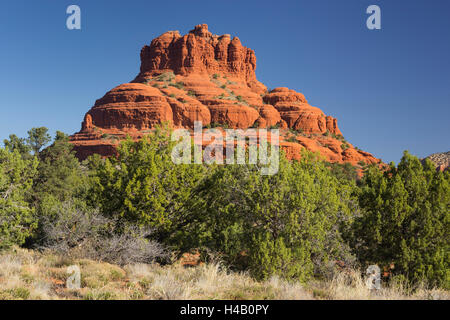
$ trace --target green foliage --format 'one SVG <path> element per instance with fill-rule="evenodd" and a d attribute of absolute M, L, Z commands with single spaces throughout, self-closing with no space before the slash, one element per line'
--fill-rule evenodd
<path fill-rule="evenodd" d="M 327 163 L 327 165 L 330 169 L 333 174 L 341 181 L 353 181 L 357 180 L 358 176 L 358 174 L 355 166 L 354 166 L 350 163 L 347 162 L 342 164 L 338 163 Z"/>
<path fill-rule="evenodd" d="M 129 222 L 144 226 L 155 227 L 156 233 L 160 237 L 176 225 L 184 204 L 191 196 L 191 190 L 202 177 L 203 167 L 199 165 L 182 164 L 176 165 L 172 162 L 171 155 L 175 142 L 170 141 L 170 130 L 165 128 L 157 128 L 153 134 L 145 136 L 142 140 L 135 142 L 129 138 L 121 143 L 118 149 L 118 158 L 112 157 L 102 161 L 90 161 L 94 168 L 92 199 L 92 203 L 98 205 L 104 214 L 118 216 Z"/>
<path fill-rule="evenodd" d="M 4 142 L 5 147 L 9 150 L 9 151 L 14 152 L 16 149 L 22 157 L 30 159 L 31 158 L 30 151 L 31 153 L 31 148 L 28 144 L 26 140 L 27 139 L 17 137 L 15 134 L 11 134 L 10 136 L 9 134 L 9 140 L 5 139 Z"/>
<path fill-rule="evenodd" d="M 341 144 L 341 149 L 344 151 L 348 149 L 349 147 L 350 146 L 346 143 L 342 143 L 344 144 Z"/>
<path fill-rule="evenodd" d="M 223 123 L 211 122 L 211 123 L 203 127 L 208 129 L 215 128 L 220 128 L 218 127 L 225 129 L 229 129 L 229 125 L 227 123 Z"/>
<path fill-rule="evenodd" d="M 182 231 L 186 250 L 190 247 L 204 247 L 223 253 L 227 261 L 237 267 L 248 268 L 257 279 L 264 279 L 274 274 L 289 278 L 304 280 L 308 279 L 314 274 L 325 275 L 328 262 L 337 259 L 347 259 L 348 253 L 342 241 L 339 229 L 341 225 L 348 224 L 351 219 L 351 209 L 353 205 L 350 186 L 339 184 L 322 162 L 306 152 L 300 162 L 291 162 L 281 159 L 279 172 L 272 176 L 262 176 L 257 165 L 220 166 L 196 188 L 195 196 L 191 200 L 191 216 L 187 217 L 188 223 Z"/>
<path fill-rule="evenodd" d="M 376 167 L 371 167 L 367 169 L 362 180 L 359 196 L 359 204 L 364 210 L 364 214 L 355 222 L 355 249 L 362 262 L 374 263 L 385 266 L 393 263 L 395 267 L 394 273 L 402 275 L 413 282 L 425 280 L 431 285 L 450 287 L 449 251 L 450 231 L 450 174 L 438 172 L 428 160 L 424 165 L 415 157 L 406 152 L 396 168 L 392 163 L 388 171 L 382 172 Z"/>
<path fill-rule="evenodd" d="M 34 152 L 36 156 L 42 148 L 44 146 L 50 142 L 51 141 L 51 137 L 48 133 L 48 129 L 44 127 L 41 127 L 37 128 L 33 128 L 27 132 L 29 137 L 28 137 L 27 141 L 29 145 Z"/>
<path fill-rule="evenodd" d="M 73 198 L 80 199 L 85 199 L 89 189 L 88 177 L 86 169 L 82 167 L 75 155 L 73 147 L 68 141 L 68 136 L 61 132 L 57 131 L 54 143 L 39 154 L 39 162 L 37 175 L 33 185 L 33 200 L 35 205 L 42 215 L 48 214 L 47 210 L 57 202 L 63 202 Z"/>
<path fill-rule="evenodd" d="M 159 81 L 164 81 L 169 82 L 176 78 L 174 73 L 170 71 L 162 74 L 156 77 L 156 80 Z"/>
<path fill-rule="evenodd" d="M 286 139 L 286 141 L 294 143 L 298 143 L 298 141 L 296 137 L 294 136 L 290 136 L 290 137 Z"/>
<path fill-rule="evenodd" d="M 168 85 L 175 87 L 179 89 L 183 89 L 184 87 L 184 83 L 182 82 L 177 82 L 174 84 L 172 83 Z"/>
<path fill-rule="evenodd" d="M 278 123 L 274 125 L 272 125 L 268 128 L 272 130 L 273 129 L 279 129 L 280 128 L 280 124 Z"/>
<path fill-rule="evenodd" d="M 165 125 L 137 142 L 129 138 L 119 144 L 117 157 L 102 159 L 97 155 L 80 164 L 66 135 L 58 131 L 52 145 L 42 150 L 50 141 L 46 128 L 32 128 L 27 139 L 11 135 L 4 142 L 6 148 L 0 148 L 0 249 L 16 245 L 43 245 L 43 238 L 51 239 L 53 248 L 60 248 L 68 238 L 64 229 L 70 225 L 70 236 L 81 234 L 76 245 L 66 244 L 67 250 L 86 245 L 86 233 L 95 232 L 96 248 L 106 241 L 111 252 L 120 244 L 122 252 L 127 252 L 123 261 L 131 261 L 141 240 L 155 239 L 180 252 L 196 249 L 220 254 L 232 268 L 249 271 L 256 279 L 266 279 L 273 275 L 303 281 L 316 277 L 332 276 L 335 261 L 343 261 L 346 266 L 354 264 L 356 255 L 361 266 L 376 264 L 382 267 L 393 265 L 393 278 L 409 280 L 410 284 L 424 280 L 431 286 L 450 288 L 450 172 L 437 172 L 429 160 L 422 163 L 406 151 L 399 165 L 383 169 L 360 162 L 358 166 L 365 169 L 363 178 L 358 181 L 356 168 L 349 163 L 341 164 L 322 162 L 313 153 L 305 152 L 299 161 L 287 161 L 282 155 L 278 173 L 272 176 L 261 176 L 261 165 L 213 165 L 173 164 L 172 151 L 177 142 L 170 140 L 170 131 Z M 94 232 L 93 224 L 108 221 L 108 231 Z M 139 239 L 130 236 L 132 230 L 147 230 L 152 229 L 151 233 L 139 234 Z M 341 141 L 344 149 L 348 146 L 343 136 L 331 135 Z M 157 247 L 147 247 L 146 255 L 160 251 Z M 227 128 L 227 124 L 211 123 L 208 128 L 220 127 Z M 169 73 L 161 78 L 173 80 Z M 104 138 L 118 139 L 110 134 Z"/>
<path fill-rule="evenodd" d="M 22 245 L 25 241 L 27 237 L 31 235 L 36 226 L 36 222 L 34 214 L 34 209 L 30 207 L 26 200 L 32 185 L 38 163 L 36 158 L 24 160 L 17 149 L 11 152 L 7 149 L 0 149 L 0 248 L 6 248 L 12 245 Z"/>
<path fill-rule="evenodd" d="M 303 247 L 295 248 L 296 247 L 290 248 L 286 247 L 285 240 L 281 237 L 274 239 L 267 233 L 264 235 L 260 235 L 252 237 L 252 249 L 250 259 L 252 263 L 251 268 L 253 274 L 259 279 L 267 279 L 274 275 L 289 279 L 295 278 L 301 281 L 307 281 L 313 270 L 307 250 Z"/>
<path fill-rule="evenodd" d="M 345 138 L 341 135 L 337 135 L 334 133 L 331 134 L 333 138 L 341 141 L 345 143 L 346 142 Z"/>

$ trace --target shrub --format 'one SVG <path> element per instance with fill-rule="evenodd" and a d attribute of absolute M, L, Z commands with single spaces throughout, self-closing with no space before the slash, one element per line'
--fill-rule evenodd
<path fill-rule="evenodd" d="M 26 139 L 17 137 L 15 134 L 11 134 L 10 136 L 9 134 L 9 140 L 7 139 L 4 140 L 4 146 L 11 152 L 17 150 L 22 157 L 27 159 L 31 159 L 30 153 L 32 149 L 30 145 L 28 144 Z"/>
<path fill-rule="evenodd" d="M 394 265 L 393 273 L 404 276 L 411 282 L 427 281 L 430 286 L 438 285 L 449 288 L 450 284 L 449 252 L 450 242 L 449 232 L 450 228 L 450 172 L 437 172 L 432 164 L 428 160 L 422 165 L 419 159 L 406 152 L 398 166 L 391 164 L 389 169 L 384 172 L 374 166 L 367 168 L 363 177 L 359 194 L 359 203 L 364 210 L 362 216 L 356 220 L 353 245 L 361 261 L 366 264 Z"/>
<path fill-rule="evenodd" d="M 170 130 L 166 127 L 161 128 L 157 127 L 153 133 L 143 137 L 140 141 L 135 142 L 130 138 L 123 140 L 118 148 L 118 156 L 109 158 L 104 161 L 99 161 L 94 164 L 92 199 L 91 200 L 92 206 L 100 206 L 100 210 L 106 215 L 119 216 L 131 223 L 135 223 L 140 226 L 146 226 L 155 228 L 155 236 L 163 237 L 171 228 L 176 226 L 185 202 L 191 195 L 192 189 L 202 177 L 203 167 L 199 165 L 183 164 L 175 165 L 172 161 L 172 149 L 177 142 L 170 141 Z"/>
<path fill-rule="evenodd" d="M 76 157 L 73 149 L 73 145 L 68 142 L 68 136 L 61 132 L 57 131 L 53 144 L 44 150 L 39 155 L 39 164 L 37 168 L 37 175 L 34 181 L 32 193 L 33 204 L 37 209 L 39 215 L 43 215 L 48 214 L 52 205 L 56 202 L 61 202 L 75 198 L 84 200 L 88 196 L 89 183 L 87 170 L 80 163 Z"/>
<path fill-rule="evenodd" d="M 341 181 L 356 181 L 358 177 L 358 174 L 355 166 L 354 166 L 350 163 L 347 162 L 342 164 L 338 163 L 327 163 L 327 165 L 330 169 L 333 175 L 334 175 Z"/>
<path fill-rule="evenodd" d="M 169 81 L 169 82 L 173 80 L 175 78 L 175 74 L 174 73 L 170 71 L 171 72 L 167 72 L 160 75 L 156 77 L 156 80 L 161 81 Z"/>
<path fill-rule="evenodd" d="M 298 143 L 298 141 L 296 137 L 294 136 L 290 136 L 286 141 L 294 143 Z"/>
<path fill-rule="evenodd" d="M 46 127 L 40 127 L 38 128 L 32 128 L 32 129 L 28 131 L 28 136 L 27 140 L 28 144 L 32 149 L 33 150 L 35 155 L 37 155 L 42 148 L 43 147 L 52 140 L 51 139 L 51 138 Z"/>
<path fill-rule="evenodd" d="M 177 82 L 174 84 L 172 83 L 168 85 L 175 87 L 179 89 L 183 89 L 184 87 L 184 83 L 182 82 Z"/>
<path fill-rule="evenodd" d="M 300 162 L 290 162 L 281 158 L 279 172 L 272 176 L 261 176 L 257 165 L 220 166 L 197 187 L 191 202 L 191 216 L 186 217 L 186 227 L 180 230 L 181 236 L 175 240 L 184 242 L 184 249 L 203 247 L 223 253 L 226 261 L 236 268 L 249 269 L 255 278 L 265 279 L 272 275 L 306 281 L 314 274 L 323 276 L 327 275 L 329 262 L 337 260 L 353 261 L 348 249 L 342 239 L 340 230 L 352 220 L 352 212 L 356 204 L 351 197 L 351 187 L 340 183 L 322 163 L 309 153 L 305 153 Z"/>
<path fill-rule="evenodd" d="M 14 244 L 21 245 L 25 242 L 26 238 L 30 236 L 36 227 L 35 211 L 26 201 L 32 186 L 36 173 L 38 162 L 35 157 L 28 160 L 23 159 L 18 150 L 11 152 L 7 149 L 0 148 L 0 249 L 9 247 Z"/>
<path fill-rule="evenodd" d="M 42 221 L 42 228 L 43 244 L 41 248 L 48 249 L 58 254 L 75 258 L 85 258 L 98 260 L 120 265 L 135 263 L 150 263 L 157 259 L 165 259 L 169 258 L 167 251 L 157 242 L 145 239 L 152 234 L 150 230 L 136 226 L 123 226 L 118 219 L 108 218 L 102 215 L 98 211 L 77 205 L 73 202 L 67 201 L 53 208 L 54 214 L 50 216 L 45 216 Z"/>
<path fill-rule="evenodd" d="M 273 129 L 279 129 L 280 128 L 280 124 L 278 123 L 274 125 L 272 125 L 268 128 L 272 130 Z"/>

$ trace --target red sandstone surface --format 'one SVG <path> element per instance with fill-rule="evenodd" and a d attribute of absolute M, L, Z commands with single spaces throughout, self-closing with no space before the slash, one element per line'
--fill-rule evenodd
<path fill-rule="evenodd" d="M 208 126 L 245 129 L 252 128 L 280 128 L 280 145 L 290 159 L 299 159 L 302 148 L 320 153 L 327 161 L 340 163 L 348 162 L 354 165 L 376 163 L 381 161 L 368 153 L 360 150 L 344 140 L 335 118 L 326 115 L 318 108 L 310 105 L 303 94 L 287 88 L 276 88 L 270 91 L 255 78 L 256 60 L 254 51 L 243 46 L 237 37 L 232 38 L 228 35 L 217 36 L 208 31 L 208 26 L 204 24 L 197 26 L 186 35 L 182 35 L 177 31 L 169 31 L 154 39 L 149 46 L 144 46 L 141 52 L 141 65 L 140 72 L 132 82 L 119 85 L 100 98 L 85 116 L 81 131 L 70 137 L 80 160 L 95 153 L 105 156 L 113 155 L 119 141 L 128 135 L 137 139 L 148 133 L 157 125 L 167 121 L 173 128 L 185 128 L 192 129 L 195 121 L 202 121 L 204 127 Z"/>

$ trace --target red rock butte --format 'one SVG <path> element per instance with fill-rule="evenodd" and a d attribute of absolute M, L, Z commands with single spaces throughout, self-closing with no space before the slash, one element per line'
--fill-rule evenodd
<path fill-rule="evenodd" d="M 255 73 L 256 59 L 254 51 L 243 46 L 238 38 L 227 34 L 219 36 L 210 33 L 206 24 L 198 25 L 186 35 L 182 35 L 177 31 L 169 31 L 154 39 L 149 46 L 144 46 L 141 51 L 141 63 L 140 72 L 133 81 L 117 86 L 96 101 L 94 106 L 87 112 L 83 121 L 81 131 L 70 137 L 78 158 L 83 159 L 95 153 L 105 156 L 113 155 L 119 142 L 128 135 L 137 140 L 152 131 L 154 127 L 163 123 L 168 123 L 174 128 L 185 128 L 192 129 L 195 121 L 201 121 L 204 127 L 241 128 L 272 128 L 276 127 L 280 129 L 280 144 L 289 159 L 298 159 L 303 148 L 320 153 L 327 161 L 341 163 L 348 162 L 354 165 L 380 163 L 379 159 L 355 147 L 344 139 L 335 118 L 326 115 L 318 108 L 310 105 L 303 94 L 284 87 L 276 88 L 269 92 L 265 86 L 257 80 Z"/>

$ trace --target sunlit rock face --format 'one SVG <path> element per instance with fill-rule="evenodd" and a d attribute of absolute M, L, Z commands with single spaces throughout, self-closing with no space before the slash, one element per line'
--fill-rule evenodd
<path fill-rule="evenodd" d="M 211 33 L 206 24 L 196 26 L 184 36 L 177 31 L 169 31 L 152 40 L 150 44 L 143 47 L 140 54 L 141 62 L 140 72 L 132 82 L 122 84 L 112 89 L 95 102 L 94 106 L 87 112 L 82 123 L 81 131 L 70 137 L 80 160 L 96 152 L 104 156 L 113 155 L 120 140 L 127 136 L 138 139 L 162 123 L 169 123 L 170 127 L 193 129 L 194 121 L 201 121 L 204 127 L 210 126 L 228 128 L 280 128 L 280 143 L 288 158 L 298 159 L 303 148 L 320 153 L 328 162 L 349 162 L 355 165 L 359 163 L 377 163 L 381 161 L 368 153 L 357 149 L 344 140 L 335 118 L 325 114 L 318 108 L 310 105 L 303 94 L 284 87 L 276 88 L 269 92 L 265 86 L 257 80 L 255 73 L 256 59 L 254 51 L 243 46 L 238 38 L 227 34 L 219 36 Z"/>

